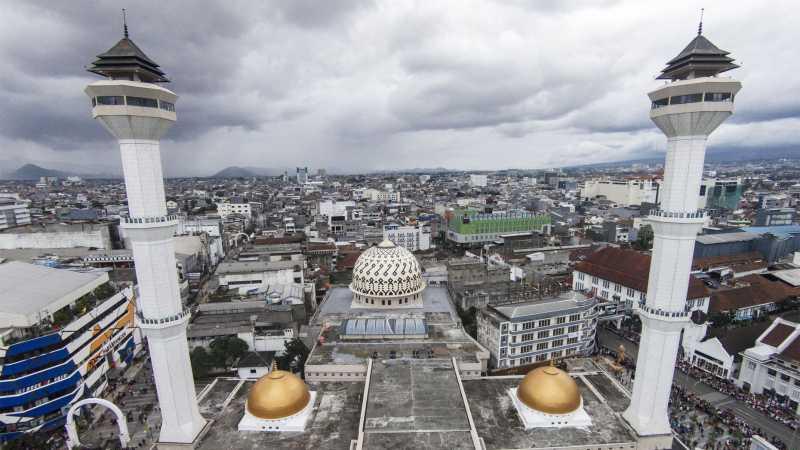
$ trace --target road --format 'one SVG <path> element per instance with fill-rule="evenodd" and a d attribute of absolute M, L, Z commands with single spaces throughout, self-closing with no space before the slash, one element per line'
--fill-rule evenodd
<path fill-rule="evenodd" d="M 674 383 L 690 391 L 719 408 L 730 409 L 739 417 L 751 424 L 764 430 L 768 436 L 776 436 L 791 447 L 796 449 L 796 445 L 800 445 L 800 439 L 792 429 L 772 419 L 760 412 L 752 408 L 745 403 L 718 391 L 690 377 L 679 370 L 675 370 L 674 377 Z M 622 343 L 625 347 L 627 352 L 632 358 L 636 357 L 638 349 L 637 344 L 624 339 L 604 329 L 598 328 L 598 334 L 599 344 L 604 347 L 615 350 Z"/>

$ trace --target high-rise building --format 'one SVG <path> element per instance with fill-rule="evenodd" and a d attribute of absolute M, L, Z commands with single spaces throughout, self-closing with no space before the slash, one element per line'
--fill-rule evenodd
<path fill-rule="evenodd" d="M 308 182 L 308 167 L 297 167 L 296 170 L 296 182 L 299 184 L 304 184 Z"/>
<path fill-rule="evenodd" d="M 705 212 L 697 208 L 703 170 L 707 138 L 719 125 L 733 113 L 733 101 L 741 86 L 740 82 L 718 74 L 738 67 L 726 53 L 703 36 L 701 23 L 697 36 L 674 58 L 668 62 L 658 79 L 669 80 L 666 84 L 648 94 L 652 104 L 650 118 L 667 137 L 667 149 L 663 183 L 660 190 L 660 209 L 651 211 L 648 220 L 654 230 L 654 241 L 646 300 L 640 303 L 639 313 L 642 323 L 642 332 L 637 361 L 637 369 L 631 402 L 623 416 L 639 435 L 641 448 L 671 448 L 672 436 L 668 413 L 668 404 L 681 330 L 691 318 L 686 302 L 695 240 L 706 219 Z"/>
<path fill-rule="evenodd" d="M 119 142 L 129 207 L 129 217 L 123 219 L 122 226 L 132 245 L 138 283 L 136 322 L 147 338 L 162 419 L 159 442 L 192 445 L 207 423 L 199 412 L 187 345 L 186 328 L 191 313 L 182 305 L 176 267 L 173 236 L 178 220 L 177 216 L 167 215 L 159 140 L 176 121 L 175 103 L 178 95 L 156 84 L 169 81 L 162 70 L 129 38 L 126 24 L 123 38 L 108 51 L 99 55 L 88 70 L 106 78 L 88 85 L 84 91 L 91 98 L 92 114 Z"/>

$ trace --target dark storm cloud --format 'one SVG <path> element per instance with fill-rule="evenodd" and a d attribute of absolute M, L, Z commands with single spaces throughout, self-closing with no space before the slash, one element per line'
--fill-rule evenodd
<path fill-rule="evenodd" d="M 663 138 L 649 121 L 646 92 L 658 84 L 652 78 L 694 35 L 697 8 L 677 4 L 663 5 L 656 15 L 645 1 L 478 1 L 275 0 L 270 2 L 149 0 L 128 4 L 131 37 L 174 81 L 166 86 L 179 94 L 179 121 L 165 140 L 165 165 L 171 174 L 204 174 L 227 165 L 339 167 L 351 170 L 424 166 L 493 167 L 511 159 L 524 168 L 626 158 L 663 149 Z M 114 152 L 97 153 L 113 144 L 99 125 L 92 123 L 83 87 L 97 77 L 84 71 L 87 64 L 121 38 L 120 3 L 108 1 L 18 2 L 0 0 L 0 77 L 0 147 L 38 161 L 103 160 L 103 165 L 119 165 Z M 800 139 L 800 77 L 795 77 L 794 48 L 800 34 L 792 19 L 799 8 L 792 2 L 775 2 L 768 9 L 758 2 L 741 2 L 733 9 L 723 0 L 710 0 L 706 28 L 709 38 L 744 64 L 734 73 L 746 86 L 737 98 L 737 113 L 711 140 L 728 145 L 786 146 Z M 775 94 L 775 61 L 781 61 L 780 94 Z"/>

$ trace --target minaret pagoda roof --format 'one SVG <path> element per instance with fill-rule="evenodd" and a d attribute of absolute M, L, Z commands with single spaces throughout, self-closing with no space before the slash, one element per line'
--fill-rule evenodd
<path fill-rule="evenodd" d="M 671 80 L 711 76 L 740 67 L 733 63 L 734 59 L 729 57 L 729 52 L 720 49 L 699 33 L 677 56 L 668 62 L 667 66 L 657 78 Z"/>
<path fill-rule="evenodd" d="M 127 35 L 127 29 L 125 36 L 109 50 L 97 56 L 97 58 L 87 70 L 106 77 L 117 79 L 139 80 L 145 82 L 170 82 L 165 74 L 154 61 L 147 56 Z"/>

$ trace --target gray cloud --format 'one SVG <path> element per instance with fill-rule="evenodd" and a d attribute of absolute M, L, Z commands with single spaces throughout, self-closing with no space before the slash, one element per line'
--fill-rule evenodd
<path fill-rule="evenodd" d="M 300 164 L 349 171 L 390 168 L 443 166 L 464 168 L 539 167 L 630 158 L 659 151 L 666 144 L 648 119 L 647 91 L 658 85 L 652 77 L 693 38 L 697 9 L 681 4 L 661 5 L 657 15 L 645 1 L 514 1 L 464 0 L 407 2 L 356 0 L 296 0 L 207 2 L 148 0 L 129 5 L 130 36 L 174 81 L 166 86 L 179 94 L 179 121 L 163 143 L 166 172 L 173 174 L 206 174 L 228 165 L 289 167 Z M 0 159 L 68 164 L 81 160 L 112 169 L 119 164 L 111 139 L 90 118 L 83 87 L 96 78 L 83 68 L 122 36 L 118 2 L 0 2 L 4 25 L 0 30 Z M 796 77 L 794 50 L 800 33 L 793 21 L 799 9 L 792 1 L 774 2 L 767 8 L 754 0 L 731 7 L 723 0 L 707 2 L 706 35 L 743 65 L 732 74 L 744 82 L 734 118 L 714 135 L 710 143 L 728 147 L 786 147 L 798 143 L 797 122 L 800 110 L 800 77 Z"/>

